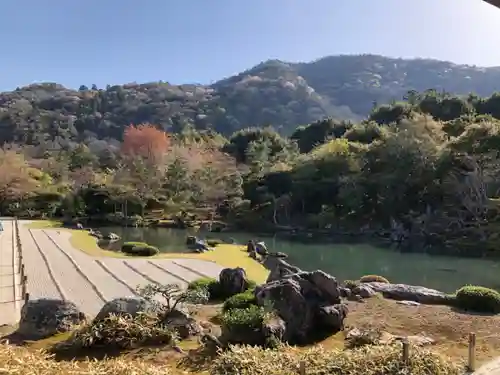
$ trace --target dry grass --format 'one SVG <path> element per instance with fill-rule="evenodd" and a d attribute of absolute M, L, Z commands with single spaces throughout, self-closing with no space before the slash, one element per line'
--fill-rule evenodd
<path fill-rule="evenodd" d="M 241 267 L 245 269 L 249 278 L 259 283 L 266 280 L 269 272 L 265 267 L 248 256 L 244 246 L 228 244 L 222 244 L 215 247 L 214 250 L 199 254 L 195 253 L 164 253 L 151 257 L 147 259 L 162 258 L 177 258 L 200 259 L 214 262 L 224 267 Z M 130 258 L 131 256 L 122 253 L 101 249 L 97 244 L 95 238 L 90 235 L 87 231 L 60 228 L 61 223 L 56 221 L 42 220 L 34 221 L 27 226 L 32 229 L 51 229 L 58 228 L 58 230 L 71 233 L 70 242 L 73 247 L 82 251 L 93 257 L 101 257 Z M 133 258 L 138 258 L 134 255 Z"/>
<path fill-rule="evenodd" d="M 477 337 L 476 356 L 478 365 L 497 356 L 500 351 L 500 315 L 494 316 L 462 313 L 446 306 L 438 306 L 422 305 L 417 307 L 398 304 L 394 301 L 377 298 L 372 298 L 363 303 L 349 302 L 349 313 L 347 318 L 346 325 L 352 327 L 385 331 L 395 335 L 424 335 L 436 340 L 433 350 L 459 361 L 467 359 L 468 347 L 468 336 L 470 332 L 475 332 Z M 334 348 L 343 348 L 344 334 L 338 334 L 320 343 L 325 347 Z"/>
<path fill-rule="evenodd" d="M 284 347 L 277 350 L 265 350 L 253 347 L 233 347 L 215 360 L 211 370 L 211 374 L 224 375 L 297 375 L 300 362 L 304 362 L 307 374 L 336 374 L 369 375 L 398 375 L 402 374 L 421 375 L 456 375 L 463 374 L 463 366 L 429 351 L 415 349 L 410 352 L 409 363 L 405 364 L 402 360 L 401 349 L 397 344 L 392 346 L 367 346 L 352 350 L 327 350 L 318 346 L 302 352 L 298 352 L 292 348 Z"/>
<path fill-rule="evenodd" d="M 88 360 L 80 361 L 55 361 L 52 356 L 41 350 L 33 350 L 23 347 L 16 347 L 3 342 L 0 346 L 0 374 L 30 375 L 34 374 L 39 375 L 114 375 L 166 375 L 170 374 L 169 368 L 165 364 L 153 363 L 141 360 L 136 358 L 132 361 L 126 358 L 121 358 L 107 359 L 99 361 Z"/>
<path fill-rule="evenodd" d="M 443 306 L 421 306 L 417 307 L 401 305 L 389 300 L 378 298 L 372 298 L 363 303 L 349 302 L 350 312 L 346 321 L 347 326 L 363 329 L 383 330 L 396 335 L 426 335 L 438 341 L 429 349 L 451 359 L 455 363 L 463 363 L 467 357 L 467 334 L 473 330 L 477 335 L 477 361 L 479 365 L 496 356 L 500 351 L 500 316 L 488 316 L 463 314 Z M 116 359 L 98 366 L 91 362 L 69 363 L 63 362 L 54 374 L 97 374 L 97 369 L 102 373 L 133 374 L 132 369 L 142 374 L 157 374 L 148 370 L 147 366 L 152 365 L 155 369 L 168 367 L 170 372 L 162 372 L 166 374 L 208 374 L 214 360 L 199 350 L 197 338 L 192 338 L 178 344 L 187 354 L 180 354 L 173 351 L 169 345 L 133 353 L 127 352 Z M 240 352 L 232 361 L 251 363 L 265 361 L 275 362 L 276 358 L 292 359 L 280 362 L 297 364 L 300 357 L 311 363 L 334 360 L 346 367 L 347 361 L 363 363 L 366 352 L 342 355 L 336 351 L 344 348 L 344 334 L 340 333 L 321 342 L 313 347 L 297 349 L 288 348 L 285 352 L 260 353 L 258 357 L 253 357 L 254 352 Z M 32 343 L 23 349 L 0 347 L 0 364 L 0 374 L 6 373 L 23 375 L 53 373 L 48 369 L 55 369 L 57 365 L 39 350 L 69 338 L 69 334 L 63 334 L 56 337 Z M 207 305 L 198 309 L 196 317 L 204 327 L 211 326 L 210 331 L 217 336 L 219 331 L 215 317 L 220 311 L 222 305 Z M 30 358 L 36 369 L 45 369 L 38 372 L 29 372 L 30 368 L 6 359 L 14 352 L 18 353 L 21 362 Z M 370 358 L 393 358 L 391 348 L 374 352 L 371 348 Z M 426 363 L 430 366 L 442 366 L 442 362 L 426 362 L 418 353 L 419 372 Z M 439 367 L 441 372 L 427 372 L 434 374 L 455 374 L 448 368 Z M 219 368 L 213 375 L 233 374 L 232 369 L 221 373 Z M 342 372 L 367 375 L 371 372 Z M 400 345 L 394 351 L 400 355 Z M 225 358 L 223 362 L 226 367 L 229 359 Z M 394 374 L 390 372 L 380 372 L 377 374 Z M 257 375 L 259 372 L 242 372 Z M 276 374 L 288 374 L 277 370 Z M 415 353 L 417 349 L 412 347 L 411 352 Z M 238 366 L 247 366 L 239 362 Z M 350 371 L 359 371 L 350 367 Z M 82 372 L 71 372 L 75 369 Z M 395 366 L 397 362 L 389 362 Z M 260 372 L 270 374 L 274 372 Z"/>

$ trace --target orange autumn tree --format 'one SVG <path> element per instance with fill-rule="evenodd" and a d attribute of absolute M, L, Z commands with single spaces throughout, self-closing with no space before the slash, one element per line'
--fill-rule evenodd
<path fill-rule="evenodd" d="M 131 125 L 126 128 L 124 132 L 122 147 L 123 160 L 126 174 L 122 176 L 122 184 L 127 187 L 125 196 L 129 196 L 134 196 L 140 201 L 142 212 L 142 216 L 150 198 L 153 197 L 161 186 L 161 176 L 159 171 L 167 151 L 170 147 L 170 138 L 165 132 L 150 124 L 142 124 L 137 126 Z M 125 197 L 125 208 L 129 199 Z"/>
<path fill-rule="evenodd" d="M 159 162 L 167 150 L 170 144 L 170 139 L 167 134 L 163 131 L 150 124 L 142 124 L 137 126 L 131 125 L 125 128 L 123 139 L 122 148 L 123 155 L 137 157 L 141 157 L 155 164 Z"/>

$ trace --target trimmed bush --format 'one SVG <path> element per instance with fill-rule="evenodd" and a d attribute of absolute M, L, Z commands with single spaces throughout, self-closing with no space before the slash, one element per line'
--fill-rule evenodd
<path fill-rule="evenodd" d="M 456 291 L 456 298 L 455 302 L 457 307 L 467 310 L 486 313 L 500 313 L 500 293 L 495 290 L 484 287 L 478 286 L 467 285 Z"/>
<path fill-rule="evenodd" d="M 389 280 L 382 276 L 378 275 L 365 275 L 360 278 L 359 282 L 364 283 L 373 282 L 386 283 L 390 283 Z"/>
<path fill-rule="evenodd" d="M 252 305 L 247 308 L 242 309 L 238 308 L 231 309 L 225 312 L 221 316 L 221 325 L 225 327 L 229 331 L 237 331 L 259 329 L 262 327 L 265 317 L 265 313 L 264 308 L 256 305 Z"/>
<path fill-rule="evenodd" d="M 219 282 L 215 278 L 203 278 L 197 279 L 193 281 L 188 284 L 188 290 L 201 290 L 199 289 L 205 290 L 208 294 L 210 300 L 218 300 L 222 299 Z"/>
<path fill-rule="evenodd" d="M 208 291 L 211 285 L 218 282 L 215 278 L 204 277 L 206 278 L 204 278 L 196 279 L 188 284 L 188 290 L 206 289 Z"/>
<path fill-rule="evenodd" d="M 148 246 L 148 244 L 144 242 L 137 242 L 132 241 L 128 242 L 125 242 L 123 243 L 121 248 L 122 252 L 126 252 L 131 250 L 132 248 L 137 246 L 141 247 Z"/>
<path fill-rule="evenodd" d="M 243 293 L 240 293 L 228 298 L 224 303 L 223 307 L 223 311 L 228 311 L 232 309 L 245 309 L 251 306 L 256 305 L 256 299 L 253 290 L 249 290 Z"/>
<path fill-rule="evenodd" d="M 132 255 L 139 256 L 151 256 L 159 254 L 160 251 L 157 247 L 146 244 L 148 243 L 138 242 L 127 242 L 122 245 L 122 252 Z"/>

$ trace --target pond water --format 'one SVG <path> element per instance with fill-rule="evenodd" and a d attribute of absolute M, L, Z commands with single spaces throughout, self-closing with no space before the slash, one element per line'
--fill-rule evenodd
<path fill-rule="evenodd" d="M 124 241 L 142 241 L 158 247 L 162 252 L 189 252 L 185 245 L 186 235 L 196 235 L 200 238 L 219 238 L 225 240 L 232 238 L 238 243 L 246 244 L 249 239 L 264 240 L 269 250 L 283 252 L 289 255 L 289 262 L 305 270 L 321 269 L 335 276 L 340 280 L 355 279 L 367 274 L 377 274 L 385 276 L 393 283 L 404 283 L 429 287 L 448 292 L 452 292 L 466 284 L 482 285 L 500 290 L 500 262 L 480 259 L 461 258 L 431 255 L 419 253 L 401 253 L 394 250 L 382 248 L 366 244 L 309 244 L 288 241 L 274 237 L 258 237 L 254 234 L 241 232 L 221 233 L 205 233 L 193 230 L 185 230 L 161 228 L 136 228 L 106 227 L 97 229 L 104 233 L 113 232 L 121 236 Z M 120 242 L 113 245 L 116 249 L 120 249 Z"/>

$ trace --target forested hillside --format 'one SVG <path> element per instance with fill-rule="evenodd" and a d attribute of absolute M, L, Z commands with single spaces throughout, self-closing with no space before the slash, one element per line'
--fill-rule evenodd
<path fill-rule="evenodd" d="M 424 91 L 428 89 L 466 95 L 473 92 L 481 96 L 487 96 L 500 89 L 500 68 L 478 68 L 431 60 L 403 60 L 371 55 L 356 56 L 331 56 L 309 63 L 288 63 L 275 60 L 264 62 L 240 74 L 220 81 L 210 86 L 194 85 L 174 85 L 164 82 L 140 84 L 135 83 L 103 88 L 81 86 L 77 91 L 54 83 L 36 84 L 0 94 L 0 142 L 12 142 L 41 146 L 47 149 L 67 148 L 71 144 L 82 142 L 95 144 L 95 140 L 121 140 L 125 126 L 130 124 L 151 123 L 171 133 L 210 129 L 227 136 L 238 130 L 253 126 L 271 125 L 282 134 L 290 135 L 298 125 L 304 125 L 326 117 L 358 121 L 366 117 L 374 106 L 401 99 L 410 90 Z"/>

